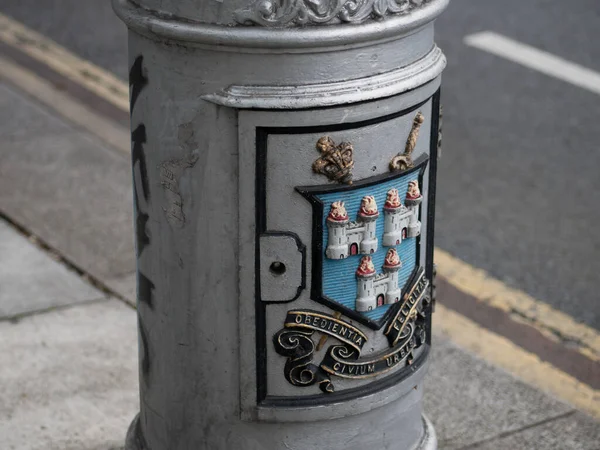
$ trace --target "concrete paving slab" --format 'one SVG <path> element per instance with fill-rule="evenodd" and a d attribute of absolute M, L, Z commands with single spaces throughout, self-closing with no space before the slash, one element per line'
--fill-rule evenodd
<path fill-rule="evenodd" d="M 600 427 L 598 423 L 582 413 L 576 412 L 571 415 L 552 421 L 506 436 L 464 448 L 472 450 L 507 450 L 524 449 L 547 450 L 598 450 L 600 446 Z"/>
<path fill-rule="evenodd" d="M 559 416 L 572 410 L 571 406 L 565 404 L 525 384 L 512 376 L 454 345 L 442 333 L 434 333 L 433 342 L 433 363 L 426 379 L 424 409 L 434 424 L 438 437 L 440 449 L 448 450 L 457 449 L 497 436 L 502 433 L 518 430 L 526 426 Z M 526 450 L 538 447 L 521 447 L 513 447 Z"/>
<path fill-rule="evenodd" d="M 36 104 L 23 101 L 23 97 L 6 84 L 0 83 L 0 136 L 2 136 L 4 142 L 14 142 L 23 139 L 27 139 L 32 135 L 48 135 L 65 133 L 70 131 L 68 127 L 58 119 L 52 117 Z"/>
<path fill-rule="evenodd" d="M 88 135 L 70 127 L 65 131 L 58 134 L 43 128 L 32 127 L 27 140 L 5 141 L 0 150 L 0 209 L 17 222 L 22 224 L 79 266 L 98 278 L 110 278 L 130 273 L 135 270 L 130 162 L 126 155 L 105 147 Z M 28 110 L 28 124 L 48 121 L 48 113 L 41 109 Z M 32 102 L 20 94 L 15 94 L 25 104 Z M 57 118 L 57 128 L 62 126 Z"/>
<path fill-rule="evenodd" d="M 126 300 L 133 306 L 136 306 L 136 297 L 137 293 L 136 289 L 136 272 L 119 277 L 112 278 L 104 281 L 109 288 L 121 296 Z"/>
<path fill-rule="evenodd" d="M 134 310 L 116 300 L 107 300 L 100 303 L 83 305 L 24 318 L 17 323 L 7 322 L 0 323 L 0 337 L 3 349 L 0 353 L 0 446 L 3 450 L 104 450 L 122 448 L 125 432 L 138 409 L 138 395 L 136 318 Z"/>
<path fill-rule="evenodd" d="M 0 219 L 0 319 L 61 306 L 96 300 L 106 297 L 103 293 L 81 279 L 79 275 L 71 271 L 62 264 L 52 259 L 50 255 L 40 249 L 6 223 Z"/>

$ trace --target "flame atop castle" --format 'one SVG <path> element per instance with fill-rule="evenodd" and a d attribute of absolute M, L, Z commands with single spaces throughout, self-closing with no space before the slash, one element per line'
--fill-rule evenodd
<path fill-rule="evenodd" d="M 394 248 L 390 248 L 387 253 L 384 262 L 384 266 L 382 267 L 389 269 L 393 269 L 397 268 L 401 266 L 401 263 L 400 258 L 396 249 Z"/>
<path fill-rule="evenodd" d="M 348 221 L 348 217 L 344 202 L 339 201 L 331 203 L 330 211 L 327 219 L 332 221 L 339 222 Z"/>
<path fill-rule="evenodd" d="M 422 198 L 419 187 L 418 182 L 415 180 L 409 182 L 406 197 L 407 199 L 414 200 Z"/>
<path fill-rule="evenodd" d="M 378 216 L 379 212 L 378 213 L 378 209 L 374 196 L 364 196 L 361 201 L 361 206 L 359 210 L 359 216 L 364 217 L 369 217 Z"/>
<path fill-rule="evenodd" d="M 374 265 L 370 256 L 363 256 L 360 261 L 359 267 L 356 272 L 357 277 L 368 277 L 373 275 L 376 273 Z"/>
<path fill-rule="evenodd" d="M 387 193 L 386 201 L 384 205 L 384 209 L 395 209 L 401 207 L 402 205 L 399 195 L 398 190 L 394 188 L 391 188 Z"/>

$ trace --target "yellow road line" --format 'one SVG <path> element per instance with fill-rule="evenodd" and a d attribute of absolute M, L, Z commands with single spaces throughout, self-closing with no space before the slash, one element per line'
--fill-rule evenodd
<path fill-rule="evenodd" d="M 128 85 L 112 74 L 89 62 L 78 57 L 44 36 L 39 34 L 16 21 L 0 13 L 0 40 L 6 44 L 11 46 L 44 63 L 60 74 L 84 86 L 91 91 L 122 109 L 128 112 L 129 104 L 129 94 Z"/>
<path fill-rule="evenodd" d="M 492 364 L 500 367 L 532 386 L 554 395 L 559 398 L 588 413 L 597 419 L 600 419 L 600 391 L 596 390 L 553 366 L 541 360 L 534 354 L 524 350 L 507 339 L 489 331 L 463 316 L 438 304 L 433 318 L 435 332 L 447 335 L 452 342 L 484 359 Z"/>
<path fill-rule="evenodd" d="M 84 128 L 112 146 L 126 153 L 130 152 L 130 136 L 126 129 L 106 119 L 54 87 L 54 86 L 27 70 L 0 56 L 0 78 L 4 79 L 15 85 L 25 92 L 72 122 Z"/>
<path fill-rule="evenodd" d="M 571 316 L 555 309 L 519 290 L 511 288 L 500 281 L 493 278 L 484 271 L 471 266 L 436 247 L 434 259 L 436 263 L 439 275 L 443 277 L 451 284 L 461 291 L 466 293 L 485 303 L 509 313 L 513 318 L 525 321 L 551 339 L 559 341 L 566 338 L 579 351 L 587 357 L 596 361 L 600 360 L 600 333 L 588 326 L 575 321 Z"/>

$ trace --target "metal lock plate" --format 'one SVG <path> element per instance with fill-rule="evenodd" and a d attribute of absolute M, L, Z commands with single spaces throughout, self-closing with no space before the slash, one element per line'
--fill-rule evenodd
<path fill-rule="evenodd" d="M 297 236 L 291 233 L 275 232 L 261 235 L 259 244 L 260 250 L 260 298 L 262 302 L 288 302 L 297 299 L 305 287 L 305 260 L 306 248 Z"/>

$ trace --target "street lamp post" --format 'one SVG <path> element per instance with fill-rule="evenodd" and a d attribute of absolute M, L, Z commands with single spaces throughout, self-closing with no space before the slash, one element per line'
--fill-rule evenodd
<path fill-rule="evenodd" d="M 436 449 L 433 426 L 422 415 L 423 380 L 428 366 L 433 298 L 433 242 L 436 169 L 438 145 L 440 75 L 446 60 L 433 41 L 433 22 L 449 0 L 113 0 L 113 7 L 129 28 L 130 92 L 137 265 L 141 408 L 127 435 L 127 450 L 141 450 Z"/>

